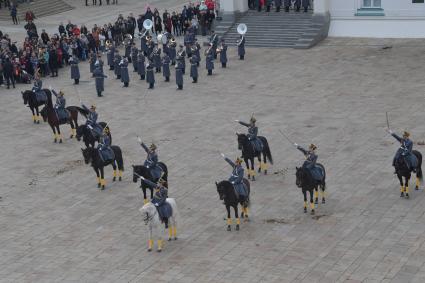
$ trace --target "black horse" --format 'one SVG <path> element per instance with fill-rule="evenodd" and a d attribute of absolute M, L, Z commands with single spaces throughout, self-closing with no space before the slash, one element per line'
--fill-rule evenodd
<path fill-rule="evenodd" d="M 106 182 L 104 178 L 104 167 L 112 164 L 113 170 L 113 181 L 115 181 L 118 174 L 120 182 L 122 179 L 122 173 L 124 170 L 124 165 L 123 161 L 122 152 L 119 146 L 111 146 L 114 153 L 115 158 L 111 161 L 105 162 L 101 159 L 99 151 L 95 148 L 89 147 L 85 149 L 81 149 L 86 164 L 90 163 L 96 173 L 97 177 L 97 184 L 98 188 L 105 189 Z M 117 173 L 117 167 L 120 172 Z"/>
<path fill-rule="evenodd" d="M 95 143 L 100 141 L 100 137 L 95 138 L 86 124 L 77 127 L 76 132 L 76 138 L 79 142 L 82 139 L 86 146 L 87 147 L 92 146 L 90 147 L 94 147 Z M 107 123 L 103 122 L 99 122 L 98 124 L 104 129 L 107 125 Z M 112 138 L 109 127 L 108 125 L 109 134 L 108 134 L 112 144 Z"/>
<path fill-rule="evenodd" d="M 246 199 L 243 200 L 239 199 L 232 184 L 229 181 L 225 180 L 218 183 L 216 182 L 217 191 L 221 200 L 224 200 L 224 204 L 225 204 L 228 216 L 227 221 L 227 231 L 231 231 L 232 218 L 231 217 L 230 207 L 233 207 L 234 209 L 236 221 L 236 230 L 240 230 L 239 229 L 240 222 L 238 214 L 238 203 L 242 206 L 241 218 L 245 218 L 248 222 L 248 211 L 250 202 L 249 198 L 250 194 L 250 184 L 248 180 L 244 178 L 242 182 L 246 185 L 248 195 Z"/>
<path fill-rule="evenodd" d="M 140 177 L 141 176 L 157 184 L 158 180 L 158 179 L 153 178 L 151 174 L 149 169 L 142 165 L 133 165 L 133 182 L 136 183 Z M 162 169 L 163 174 L 161 178 L 166 182 L 164 186 L 168 188 L 168 171 L 167 167 L 164 163 L 160 162 L 157 162 L 158 166 Z M 150 189 L 151 193 L 151 200 L 153 197 L 153 189 L 145 184 L 145 183 L 141 181 L 141 187 L 143 192 L 144 198 L 144 205 L 148 202 L 146 193 L 146 189 Z"/>
<path fill-rule="evenodd" d="M 79 107 L 75 106 L 71 106 L 64 108 L 68 111 L 68 116 L 67 120 L 59 121 L 57 114 L 53 106 L 50 90 L 45 90 L 48 95 L 48 100 L 44 108 L 40 112 L 43 118 L 44 122 L 48 122 L 54 134 L 54 140 L 55 144 L 59 139 L 59 143 L 62 143 L 62 136 L 60 130 L 60 125 L 65 124 L 70 124 L 71 128 L 71 133 L 70 138 L 72 139 L 76 133 L 76 129 L 78 126 L 78 115 L 79 111 L 82 115 L 86 115 L 86 111 Z"/>
<path fill-rule="evenodd" d="M 315 164 L 322 169 L 324 174 L 323 181 L 319 182 L 314 179 L 308 169 L 301 167 L 300 168 L 296 167 L 296 183 L 297 187 L 301 188 L 304 198 L 304 212 L 307 213 L 307 190 L 310 195 L 310 202 L 311 214 L 315 214 L 315 207 L 313 199 L 314 199 L 313 193 L 314 191 L 318 192 L 319 185 L 322 192 L 322 203 L 325 203 L 325 198 L 324 194 L 326 187 L 326 175 L 324 166 L 319 163 Z M 315 203 L 318 204 L 318 194 L 317 192 Z"/>
<path fill-rule="evenodd" d="M 414 169 L 409 169 L 409 167 L 407 166 L 405 158 L 402 157 L 395 161 L 395 170 L 401 186 L 400 191 L 401 192 L 400 197 L 404 197 L 409 198 L 409 181 L 411 177 L 411 173 Z M 416 156 L 418 163 L 416 170 L 416 183 L 415 190 L 418 190 L 421 181 L 423 176 L 421 167 L 422 163 L 422 154 L 418 151 L 413 149 L 412 153 Z M 403 180 L 403 176 L 404 178 L 404 183 Z"/>
<path fill-rule="evenodd" d="M 263 145 L 263 149 L 262 152 L 257 152 L 253 147 L 246 134 L 242 134 L 236 133 L 238 142 L 238 149 L 242 151 L 242 158 L 244 159 L 248 172 L 248 179 L 252 178 L 253 182 L 255 179 L 254 158 L 257 157 L 260 163 L 260 166 L 258 170 L 259 174 L 263 170 L 265 175 L 267 175 L 267 171 L 268 167 L 267 160 L 273 165 L 273 161 L 270 149 L 266 138 L 258 135 L 258 139 L 260 139 Z M 251 170 L 248 162 L 249 160 L 251 164 Z M 262 163 L 261 154 L 263 157 L 263 161 Z"/>
<path fill-rule="evenodd" d="M 22 97 L 24 101 L 24 104 L 28 106 L 31 110 L 32 114 L 33 123 L 39 124 L 40 122 L 40 118 L 39 107 L 44 105 L 48 102 L 41 102 L 37 101 L 36 96 L 31 90 L 27 90 L 23 92 L 22 93 Z M 46 95 L 51 97 L 51 93 L 48 89 L 44 89 Z"/>

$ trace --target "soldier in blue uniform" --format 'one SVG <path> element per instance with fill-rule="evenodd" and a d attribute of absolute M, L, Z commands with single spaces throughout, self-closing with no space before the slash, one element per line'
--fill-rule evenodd
<path fill-rule="evenodd" d="M 240 35 L 240 39 L 237 41 L 238 51 L 238 55 L 240 59 L 240 60 L 244 60 L 245 52 L 245 39 L 244 35 Z"/>
<path fill-rule="evenodd" d="M 316 164 L 318 157 L 315 151 L 317 148 L 314 144 L 310 144 L 309 149 L 307 150 L 295 143 L 294 146 L 303 153 L 306 159 L 301 167 L 308 170 L 315 181 L 320 182 L 323 180 L 324 176 L 321 168 L 319 168 Z"/>
<path fill-rule="evenodd" d="M 173 38 L 171 38 L 170 43 L 168 47 L 170 60 L 171 60 L 171 64 L 174 66 L 176 63 L 176 41 L 173 36 Z"/>
<path fill-rule="evenodd" d="M 114 72 L 116 76 L 116 79 L 121 79 L 121 70 L 120 65 L 119 65 L 122 59 L 118 51 L 118 49 L 115 55 L 114 62 Z"/>
<path fill-rule="evenodd" d="M 104 78 L 108 77 L 105 75 L 104 74 L 101 68 L 99 63 L 96 63 L 95 69 L 93 73 L 93 74 L 95 78 L 95 84 L 96 90 L 98 97 L 102 97 L 103 96 L 102 93 L 104 90 Z"/>
<path fill-rule="evenodd" d="M 150 34 L 147 38 L 146 47 L 146 57 L 150 57 L 154 49 L 154 44 L 152 40 L 152 36 Z"/>
<path fill-rule="evenodd" d="M 394 133 L 391 129 L 387 129 L 388 133 L 390 133 L 401 145 L 399 149 L 397 151 L 393 159 L 393 164 L 392 164 L 395 168 L 396 163 L 400 158 L 404 158 L 406 162 L 408 168 L 414 172 L 416 172 L 417 164 L 418 166 L 418 161 L 416 157 L 412 152 L 413 148 L 413 142 L 409 139 L 410 135 L 411 134 L 406 131 L 405 130 L 402 137 L 401 137 Z"/>
<path fill-rule="evenodd" d="M 149 85 L 149 89 L 153 89 L 154 87 L 155 82 L 154 71 L 154 67 L 153 63 L 149 58 L 146 68 L 146 80 Z"/>
<path fill-rule="evenodd" d="M 58 120 L 60 123 L 68 120 L 68 114 L 66 110 L 65 109 L 66 104 L 66 100 L 64 97 L 64 93 L 63 91 L 59 91 L 59 93 L 56 93 L 56 91 L 52 89 L 50 89 L 52 93 L 56 98 L 56 101 L 54 107 Z"/>
<path fill-rule="evenodd" d="M 91 72 L 93 77 L 94 76 L 93 73 L 95 68 L 96 58 L 95 54 L 92 52 L 90 52 L 89 57 L 89 62 L 90 70 L 90 74 Z"/>
<path fill-rule="evenodd" d="M 125 83 L 124 84 L 124 87 L 128 87 L 129 85 L 130 77 L 129 79 L 128 66 L 129 61 L 128 63 L 127 57 L 123 57 L 123 58 L 120 63 L 121 73 L 121 82 Z"/>
<path fill-rule="evenodd" d="M 185 74 L 185 69 L 186 65 L 185 61 L 186 53 L 184 49 L 183 50 L 183 45 L 180 44 L 179 47 L 179 51 L 177 52 L 176 61 L 176 62 L 180 61 L 183 69 L 182 70 L 183 74 Z"/>
<path fill-rule="evenodd" d="M 98 53 L 96 62 L 95 63 L 95 70 L 98 64 L 98 66 L 99 66 L 102 72 L 103 73 L 104 73 L 103 66 L 104 66 L 104 62 L 101 57 L 102 57 L 101 53 Z"/>
<path fill-rule="evenodd" d="M 158 165 L 158 156 L 156 152 L 157 147 L 156 146 L 156 145 L 152 143 L 149 148 L 142 142 L 140 138 L 138 138 L 138 140 L 143 149 L 145 150 L 147 154 L 147 158 L 144 162 L 144 166 L 148 169 L 149 169 L 151 176 L 154 180 L 159 180 L 162 174 L 162 170 Z"/>
<path fill-rule="evenodd" d="M 74 81 L 74 84 L 77 85 L 79 84 L 80 74 L 79 68 L 78 64 L 79 62 L 76 56 L 74 54 L 69 60 L 70 67 L 71 71 L 71 79 L 75 80 Z"/>
<path fill-rule="evenodd" d="M 291 4 L 291 0 L 284 0 L 284 4 L 285 12 L 289 12 L 289 11 Z"/>
<path fill-rule="evenodd" d="M 256 120 L 254 116 L 252 114 L 249 124 L 238 120 L 234 120 L 237 122 L 242 125 L 246 127 L 248 127 L 248 132 L 247 136 L 253 147 L 257 152 L 262 152 L 263 146 L 263 145 L 260 139 L 257 137 L 258 133 L 258 128 L 255 123 L 256 123 Z"/>
<path fill-rule="evenodd" d="M 144 57 L 143 52 L 140 52 L 139 51 L 137 60 L 138 64 L 137 70 L 141 80 L 145 80 L 146 71 L 145 68 L 145 55 Z"/>
<path fill-rule="evenodd" d="M 135 42 L 132 43 L 131 52 L 131 56 L 133 67 L 133 72 L 137 72 L 138 68 L 138 54 L 139 50 L 137 49 L 136 44 Z"/>
<path fill-rule="evenodd" d="M 131 53 L 132 43 L 131 41 L 129 42 L 125 42 L 125 50 L 124 57 L 127 58 L 128 62 L 132 63 L 131 62 Z"/>
<path fill-rule="evenodd" d="M 159 216 L 161 220 L 165 225 L 165 228 L 168 229 L 168 218 L 172 216 L 172 208 L 171 206 L 166 200 L 168 196 L 168 189 L 164 186 L 165 182 L 165 181 L 161 179 L 158 184 L 155 183 L 142 177 L 141 176 L 142 181 L 147 185 L 153 189 L 154 189 L 153 199 L 151 200 L 152 204 L 154 204 L 157 209 Z"/>
<path fill-rule="evenodd" d="M 242 166 L 242 159 L 238 158 L 233 162 L 223 154 L 221 154 L 222 156 L 225 160 L 233 169 L 232 173 L 228 180 L 233 186 L 235 190 L 237 196 L 240 201 L 244 201 L 247 196 L 248 196 L 247 191 L 243 182 L 244 172 L 244 170 Z"/>
<path fill-rule="evenodd" d="M 219 48 L 220 57 L 220 61 L 222 65 L 222 68 L 226 68 L 227 64 L 227 46 L 224 39 L 221 39 L 221 46 Z"/>
<path fill-rule="evenodd" d="M 161 73 L 161 68 L 162 64 L 161 59 L 161 49 L 159 48 L 157 43 L 155 43 L 155 47 L 152 54 L 154 63 L 155 65 L 155 72 L 157 73 Z"/>
<path fill-rule="evenodd" d="M 212 45 L 212 49 L 213 59 L 217 59 L 217 55 L 216 51 L 218 46 L 219 41 L 219 37 L 218 36 L 215 32 L 216 31 L 211 31 L 210 42 L 211 47 Z"/>
<path fill-rule="evenodd" d="M 113 151 L 111 147 L 111 143 L 109 129 L 108 127 L 105 127 L 100 138 L 100 141 L 97 147 L 100 156 L 103 161 L 106 162 L 114 160 L 115 156 Z"/>
<path fill-rule="evenodd" d="M 110 43 L 108 48 L 107 55 L 107 63 L 110 67 L 109 70 L 114 70 L 114 64 L 115 52 L 115 48 L 113 44 L 114 43 Z"/>
<path fill-rule="evenodd" d="M 214 68 L 214 55 L 215 53 L 213 49 L 214 49 L 213 45 L 214 44 L 210 43 L 210 47 L 205 51 L 206 59 L 206 68 L 208 71 L 208 75 L 212 75 L 212 71 Z"/>
<path fill-rule="evenodd" d="M 162 60 L 163 68 L 163 75 L 165 78 L 165 82 L 169 82 L 170 80 L 170 62 L 171 62 L 169 57 L 168 54 L 165 54 Z"/>
<path fill-rule="evenodd" d="M 177 89 L 180 90 L 184 89 L 183 88 L 183 69 L 182 60 L 178 60 L 175 69 L 176 83 L 178 87 Z"/>
<path fill-rule="evenodd" d="M 44 102 L 47 101 L 47 97 L 46 93 L 42 90 L 42 81 L 40 77 L 39 71 L 37 70 L 34 77 L 34 81 L 32 91 L 33 92 L 35 96 L 37 101 L 41 102 L 44 101 Z"/>
<path fill-rule="evenodd" d="M 147 56 L 147 35 L 146 35 L 142 37 L 141 38 L 141 51 L 145 54 L 143 55 Z"/>
<path fill-rule="evenodd" d="M 190 59 L 191 66 L 190 73 L 190 78 L 191 76 L 193 80 L 192 83 L 197 83 L 198 79 L 198 67 L 199 61 L 196 54 L 194 52 L 192 56 Z"/>
<path fill-rule="evenodd" d="M 197 67 L 201 66 L 200 65 L 201 57 L 200 53 L 201 47 L 197 40 L 198 39 L 195 39 L 195 43 L 192 48 L 193 48 L 193 49 L 192 53 L 197 56 L 198 61 L 197 62 Z"/>
<path fill-rule="evenodd" d="M 96 137 L 100 136 L 101 135 L 103 131 L 102 127 L 97 124 L 98 115 L 96 111 L 96 107 L 94 104 L 92 104 L 89 110 L 84 104 L 81 104 L 83 109 L 88 112 L 88 114 L 86 122 L 86 126 L 90 129 L 93 136 Z"/>

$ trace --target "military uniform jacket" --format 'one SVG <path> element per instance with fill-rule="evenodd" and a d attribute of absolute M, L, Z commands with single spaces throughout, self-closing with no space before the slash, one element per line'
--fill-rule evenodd
<path fill-rule="evenodd" d="M 149 148 L 143 143 L 141 143 L 141 145 L 146 152 L 147 153 L 147 157 L 143 165 L 149 169 L 153 168 L 157 166 L 158 158 L 158 156 L 156 152 L 149 150 Z"/>
<path fill-rule="evenodd" d="M 94 111 L 92 111 L 89 109 L 83 104 L 82 107 L 84 110 L 88 112 L 87 120 L 87 124 L 92 125 L 96 124 L 98 116 L 98 114 Z"/>
<path fill-rule="evenodd" d="M 52 92 L 53 94 L 56 98 L 55 106 L 53 106 L 57 109 L 64 109 L 66 104 L 66 99 L 62 96 L 58 96 L 58 95 L 53 89 Z"/>
<path fill-rule="evenodd" d="M 404 152 L 408 153 L 412 153 L 413 147 L 413 142 L 409 139 L 408 138 L 406 139 L 403 138 L 394 133 L 390 134 L 398 141 L 401 143 L 401 148 Z"/>
<path fill-rule="evenodd" d="M 97 93 L 98 92 L 100 92 L 104 91 L 104 78 L 106 77 L 100 68 L 101 67 L 97 67 L 94 71 L 93 74 L 95 78 L 95 84 Z M 97 118 L 97 113 L 96 115 L 96 120 Z"/>
<path fill-rule="evenodd" d="M 253 140 L 253 139 L 257 138 L 258 132 L 258 127 L 252 125 L 241 121 L 239 121 L 239 124 L 244 125 L 242 126 L 248 127 L 248 135 L 247 135 L 249 140 Z"/>
<path fill-rule="evenodd" d="M 134 70 L 135 69 L 137 69 L 138 65 L 138 51 L 137 47 L 134 47 L 133 45 L 131 52 L 131 57 Z"/>
<path fill-rule="evenodd" d="M 213 70 L 214 68 L 214 57 L 213 48 L 210 48 L 207 54 L 206 59 L 206 69 L 209 70 Z"/>
<path fill-rule="evenodd" d="M 153 63 L 149 62 L 148 63 L 146 69 L 146 79 L 147 83 L 155 83 L 154 72 L 154 68 Z"/>
<path fill-rule="evenodd" d="M 128 63 L 127 59 L 124 59 L 122 63 L 120 64 L 121 74 L 121 82 L 125 83 L 129 83 L 130 79 L 129 78 L 128 67 Z"/>
<path fill-rule="evenodd" d="M 109 66 L 113 66 L 114 64 L 115 51 L 115 47 L 111 46 L 107 52 L 107 63 Z"/>
<path fill-rule="evenodd" d="M 305 155 L 306 159 L 305 164 L 304 166 L 308 168 L 313 168 L 315 165 L 317 161 L 318 157 L 313 151 L 307 150 L 300 146 L 297 146 L 298 151 L 299 150 Z"/>
<path fill-rule="evenodd" d="M 151 181 L 146 179 L 144 179 L 143 182 L 148 186 L 153 189 L 154 189 L 154 195 L 152 201 L 152 202 L 155 206 L 159 206 L 163 205 L 166 201 L 166 199 L 168 196 L 168 189 L 160 185 L 158 185 Z"/>
<path fill-rule="evenodd" d="M 78 64 L 79 62 L 77 58 L 73 58 L 75 59 L 70 60 L 71 75 L 71 79 L 80 79 L 80 73 Z"/>
<path fill-rule="evenodd" d="M 220 53 L 220 62 L 223 63 L 227 63 L 227 45 L 223 44 L 221 48 L 222 48 L 221 52 Z"/>
<path fill-rule="evenodd" d="M 121 61 L 121 57 L 118 53 L 116 56 L 115 54 L 114 65 L 114 72 L 116 76 L 120 75 L 121 70 L 119 65 Z"/>
<path fill-rule="evenodd" d="M 165 55 L 163 58 L 163 63 L 162 61 L 163 67 L 163 76 L 166 77 L 170 77 L 170 59 L 168 55 Z"/>
<path fill-rule="evenodd" d="M 196 50 L 194 51 L 194 55 L 196 55 L 198 59 L 198 63 L 199 62 L 201 61 L 201 57 L 200 52 L 201 47 L 198 42 L 197 44 L 196 42 L 195 47 L 196 45 Z"/>
<path fill-rule="evenodd" d="M 138 65 L 137 70 L 139 75 L 145 75 L 146 71 L 145 73 L 145 58 L 142 52 L 141 51 L 138 55 L 138 59 L 137 61 Z"/>
<path fill-rule="evenodd" d="M 177 65 L 175 69 L 176 79 L 176 84 L 179 85 L 183 85 L 183 66 L 181 61 L 179 60 L 177 63 Z"/>
<path fill-rule="evenodd" d="M 172 61 L 174 62 L 176 58 L 176 48 L 174 46 L 170 46 L 169 49 L 169 56 L 171 60 Z"/>
<path fill-rule="evenodd" d="M 93 72 L 95 68 L 96 56 L 95 58 L 94 54 L 91 54 L 90 57 L 89 61 L 90 65 L 90 73 L 94 73 Z"/>
<path fill-rule="evenodd" d="M 190 73 L 190 77 L 195 78 L 193 79 L 198 78 L 198 70 L 197 65 L 198 59 L 196 55 L 194 53 L 190 59 L 191 66 Z"/>
<path fill-rule="evenodd" d="M 241 36 L 240 41 L 238 45 L 238 56 L 244 56 L 245 54 L 245 46 L 244 48 L 245 42 L 245 37 L 243 36 Z"/>
<path fill-rule="evenodd" d="M 225 160 L 228 164 L 232 166 L 233 170 L 231 175 L 229 179 L 229 183 L 230 182 L 234 185 L 236 185 L 241 184 L 244 176 L 244 170 L 242 166 L 241 165 L 237 165 L 232 161 L 228 158 L 226 156 Z"/>
<path fill-rule="evenodd" d="M 156 68 L 161 68 L 162 63 L 161 62 L 161 50 L 159 49 L 155 49 L 153 53 L 153 58 L 155 65 Z"/>

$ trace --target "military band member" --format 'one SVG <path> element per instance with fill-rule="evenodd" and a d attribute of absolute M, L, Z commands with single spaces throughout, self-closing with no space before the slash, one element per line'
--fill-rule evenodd
<path fill-rule="evenodd" d="M 180 60 L 178 60 L 177 63 L 175 70 L 176 78 L 176 83 L 178 87 L 177 89 L 180 90 L 184 89 L 183 88 L 183 70 L 182 61 Z"/>
<path fill-rule="evenodd" d="M 291 0 L 284 0 L 284 4 L 285 12 L 289 12 L 289 11 L 291 4 Z"/>
<path fill-rule="evenodd" d="M 176 63 L 176 41 L 173 36 L 173 39 L 172 37 L 168 46 L 169 48 L 169 55 L 171 62 L 172 65 L 174 66 Z"/>
<path fill-rule="evenodd" d="M 145 80 L 146 71 L 145 70 L 145 56 L 144 56 L 142 51 L 141 50 L 138 54 L 138 61 L 137 59 L 138 65 L 137 70 L 141 80 Z"/>
<path fill-rule="evenodd" d="M 120 79 L 121 77 L 121 70 L 120 65 L 119 65 L 122 59 L 122 58 L 119 53 L 118 50 L 117 50 L 115 54 L 114 63 L 114 72 L 116 76 L 116 79 Z"/>
<path fill-rule="evenodd" d="M 92 77 L 94 77 L 93 73 L 95 68 L 96 59 L 96 55 L 92 52 L 90 52 L 89 57 L 89 63 L 90 69 L 90 73 L 92 73 Z"/>
<path fill-rule="evenodd" d="M 158 43 L 155 43 L 155 47 L 152 54 L 154 63 L 155 65 L 155 72 L 157 73 L 161 73 L 161 64 L 162 66 L 161 57 L 161 50 L 162 49 L 158 48 Z"/>
<path fill-rule="evenodd" d="M 129 63 L 133 62 L 131 60 L 131 56 L 132 40 L 128 41 L 128 39 L 126 39 L 126 41 L 124 43 L 125 47 L 124 45 L 125 50 L 124 57 L 126 57 Z"/>
<path fill-rule="evenodd" d="M 169 82 L 170 80 L 170 59 L 168 55 L 169 54 L 165 54 L 162 60 L 163 68 L 163 75 L 165 79 L 165 82 Z"/>
<path fill-rule="evenodd" d="M 191 76 L 193 80 L 192 83 L 197 83 L 198 79 L 198 67 L 199 61 L 196 54 L 194 52 L 192 56 L 190 59 L 191 66 L 190 73 L 190 78 Z"/>
<path fill-rule="evenodd" d="M 115 52 L 115 48 L 113 44 L 114 43 L 110 43 L 108 47 L 107 56 L 107 62 L 108 66 L 110 66 L 109 70 L 114 70 L 114 64 Z"/>
<path fill-rule="evenodd" d="M 149 89 L 153 89 L 154 87 L 155 82 L 154 71 L 154 67 L 153 63 L 149 58 L 148 61 L 146 68 L 146 80 L 149 85 Z"/>
<path fill-rule="evenodd" d="M 152 41 L 152 37 L 150 34 L 147 38 L 147 41 L 146 46 L 147 44 L 146 57 L 148 57 L 148 59 L 151 55 L 154 49 L 154 42 Z"/>
<path fill-rule="evenodd" d="M 104 78 L 108 77 L 102 72 L 102 71 L 99 64 L 97 63 L 94 70 L 93 74 L 95 78 L 95 82 L 96 90 L 98 97 L 102 97 L 103 96 L 102 93 L 104 90 Z"/>
<path fill-rule="evenodd" d="M 97 59 L 95 63 L 95 67 L 96 67 L 96 63 L 98 63 L 100 68 L 101 68 L 102 72 L 103 73 L 104 73 L 103 66 L 104 66 L 104 62 L 101 57 L 102 57 L 101 53 L 98 53 L 97 55 Z"/>
<path fill-rule="evenodd" d="M 185 69 L 186 65 L 185 60 L 186 53 L 184 49 L 183 50 L 183 45 L 180 44 L 179 47 L 179 51 L 177 53 L 176 59 L 177 63 L 179 60 L 181 64 L 183 69 L 182 70 L 183 74 L 185 74 Z"/>
<path fill-rule="evenodd" d="M 131 58 L 133 66 L 133 72 L 137 72 L 138 66 L 138 54 L 139 50 L 137 49 L 136 44 L 135 42 L 132 43 L 131 52 Z"/>
<path fill-rule="evenodd" d="M 244 35 L 240 35 L 240 39 L 237 41 L 238 51 L 238 55 L 240 59 L 240 60 L 244 60 L 245 52 L 245 39 Z"/>
<path fill-rule="evenodd" d="M 225 43 L 224 39 L 221 39 L 221 44 L 219 48 L 218 47 L 218 51 L 220 55 L 220 60 L 222 67 L 222 68 L 226 68 L 227 64 L 227 45 Z"/>
<path fill-rule="evenodd" d="M 201 66 L 200 65 L 201 57 L 200 53 L 201 47 L 197 40 L 198 39 L 195 39 L 195 43 L 193 47 L 194 48 L 193 52 L 197 57 L 198 61 L 197 62 L 197 67 Z"/>
<path fill-rule="evenodd" d="M 120 63 L 121 73 L 121 82 L 122 82 L 125 84 L 122 86 L 127 87 L 129 86 L 130 77 L 129 79 L 128 66 L 129 61 L 128 63 L 127 57 L 123 57 L 123 58 Z"/>
<path fill-rule="evenodd" d="M 141 37 L 141 51 L 145 54 L 143 55 L 147 56 L 147 50 L 148 52 L 147 43 L 148 39 L 147 38 L 148 35 L 145 35 Z"/>
<path fill-rule="evenodd" d="M 209 76 L 212 75 L 212 71 L 214 68 L 214 48 L 212 43 L 210 43 L 210 47 L 205 51 L 206 59 L 206 69 L 208 70 L 208 74 Z"/>
<path fill-rule="evenodd" d="M 210 44 L 212 44 L 213 50 L 212 48 L 213 55 L 213 59 L 217 59 L 217 55 L 216 51 L 218 46 L 219 40 L 218 35 L 214 32 L 216 31 L 211 31 L 212 35 L 211 33 L 210 40 Z"/>
<path fill-rule="evenodd" d="M 74 55 L 69 59 L 68 63 L 69 61 L 71 72 L 71 79 L 75 80 L 74 81 L 74 84 L 77 85 L 79 84 L 80 74 L 79 68 L 78 64 L 79 62 L 76 56 Z"/>

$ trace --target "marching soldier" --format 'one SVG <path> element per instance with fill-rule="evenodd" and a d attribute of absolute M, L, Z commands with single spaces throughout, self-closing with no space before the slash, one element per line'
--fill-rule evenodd
<path fill-rule="evenodd" d="M 226 68 L 227 64 L 227 45 L 225 43 L 224 39 L 221 39 L 221 45 L 218 50 L 218 51 L 220 54 L 220 61 L 222 65 L 222 68 Z"/>
<path fill-rule="evenodd" d="M 289 11 L 291 4 L 291 0 L 284 0 L 284 4 L 285 12 L 289 12 Z"/>
<path fill-rule="evenodd" d="M 71 79 L 74 79 L 74 84 L 77 85 L 79 84 L 80 74 L 79 68 L 78 64 L 79 62 L 76 56 L 74 54 L 69 60 L 70 67 L 71 71 Z"/>
<path fill-rule="evenodd" d="M 238 55 L 240 58 L 240 60 L 244 60 L 245 52 L 245 39 L 244 35 L 240 35 L 240 39 L 237 41 L 238 51 Z"/>
<path fill-rule="evenodd" d="M 165 54 L 162 60 L 163 68 L 163 75 L 165 78 L 165 82 L 169 82 L 170 80 L 170 59 L 168 55 L 166 54 Z"/>
<path fill-rule="evenodd" d="M 92 77 L 94 76 L 93 73 L 95 68 L 96 58 L 95 54 L 92 52 L 90 52 L 89 57 L 89 63 L 90 69 L 90 73 L 92 73 Z"/>
<path fill-rule="evenodd" d="M 116 79 L 120 79 L 121 77 L 121 72 L 120 63 L 122 59 L 122 58 L 119 53 L 118 50 L 115 55 L 114 64 L 114 72 L 116 76 Z"/>
<path fill-rule="evenodd" d="M 146 38 L 148 39 L 146 45 L 147 43 L 146 57 L 150 58 L 151 55 L 154 49 L 154 44 L 152 40 L 152 36 L 150 35 Z"/>
<path fill-rule="evenodd" d="M 146 67 L 146 80 L 149 85 L 149 89 L 153 89 L 154 87 L 155 82 L 154 73 L 154 67 L 153 62 L 149 59 L 148 58 L 148 63 Z"/>
<path fill-rule="evenodd" d="M 304 13 L 307 13 L 308 12 L 308 8 L 310 4 L 310 1 L 308 0 L 302 0 L 302 5 L 304 9 Z"/>
<path fill-rule="evenodd" d="M 128 42 L 127 37 L 124 42 L 125 48 L 124 58 L 125 57 L 126 57 L 128 61 L 129 62 L 131 63 L 132 62 L 131 59 L 132 40 L 129 40 Z"/>
<path fill-rule="evenodd" d="M 121 82 L 125 83 L 124 84 L 124 87 L 128 87 L 130 79 L 129 77 L 128 68 L 128 63 L 127 57 L 123 57 L 123 58 L 120 63 L 121 73 Z"/>
<path fill-rule="evenodd" d="M 256 125 L 256 120 L 254 116 L 255 115 L 252 115 L 250 121 L 250 123 L 247 123 L 237 120 L 234 121 L 248 128 L 248 132 L 247 136 L 252 145 L 254 150 L 258 152 L 261 152 L 263 148 L 263 145 L 260 139 L 259 140 L 257 136 L 258 134 L 258 128 Z"/>
<path fill-rule="evenodd" d="M 98 97 L 102 97 L 103 96 L 102 93 L 104 90 L 104 78 L 108 77 L 105 75 L 104 74 L 101 69 L 99 63 L 97 63 L 94 70 L 93 74 L 95 78 L 95 82 L 96 90 Z"/>
<path fill-rule="evenodd" d="M 176 83 L 178 87 L 178 90 L 182 90 L 183 88 L 183 71 L 182 60 L 178 60 L 177 63 L 175 70 L 176 74 Z"/>
<path fill-rule="evenodd" d="M 295 0 L 294 4 L 294 8 L 296 12 L 300 12 L 301 2 L 301 0 Z"/>
<path fill-rule="evenodd" d="M 200 65 L 201 57 L 200 53 L 201 47 L 197 40 L 198 39 L 195 39 L 195 43 L 193 47 L 194 47 L 193 54 L 196 55 L 197 59 L 198 59 L 197 63 L 197 67 L 201 66 Z"/>
<path fill-rule="evenodd" d="M 145 35 L 141 37 L 141 51 L 145 54 L 143 55 L 147 56 L 147 50 L 148 52 L 147 48 L 148 50 L 147 45 L 147 40 L 148 42 L 147 37 L 149 35 Z"/>
<path fill-rule="evenodd" d="M 146 75 L 145 66 L 145 56 L 144 56 L 142 51 L 141 50 L 138 54 L 138 61 L 137 59 L 138 65 L 137 70 L 141 80 L 145 80 L 145 73 Z"/>
<path fill-rule="evenodd" d="M 217 59 L 217 55 L 216 51 L 218 46 L 219 40 L 218 35 L 214 32 L 216 31 L 211 31 L 210 44 L 212 45 L 213 49 L 212 48 L 213 52 L 213 59 Z"/>
<path fill-rule="evenodd" d="M 212 71 L 214 68 L 214 52 L 213 50 L 214 48 L 212 43 L 210 43 L 210 47 L 205 51 L 206 59 L 206 69 L 208 70 L 208 74 L 209 76 L 212 75 Z"/>
<path fill-rule="evenodd" d="M 169 56 L 172 63 L 170 63 L 174 66 L 176 63 L 176 41 L 173 36 L 173 38 L 170 40 L 169 49 Z"/>
<path fill-rule="evenodd" d="M 199 61 L 196 54 L 194 52 L 192 56 L 190 59 L 191 66 L 190 73 L 190 78 L 191 76 L 193 80 L 192 83 L 197 83 L 198 79 L 198 67 Z"/>
<path fill-rule="evenodd" d="M 99 53 L 97 56 L 97 60 L 96 60 L 95 64 L 98 63 L 100 68 L 101 68 L 102 73 L 104 73 L 103 67 L 104 63 L 104 62 L 101 57 L 103 56 Z"/>
<path fill-rule="evenodd" d="M 185 74 L 185 69 L 186 65 L 185 60 L 186 53 L 184 49 L 183 50 L 183 45 L 180 44 L 179 47 L 179 51 L 177 53 L 176 62 L 180 61 L 183 69 L 182 70 L 183 74 Z"/>
<path fill-rule="evenodd" d="M 113 43 L 109 43 L 108 45 L 107 58 L 107 64 L 110 66 L 109 70 L 114 70 L 114 64 L 115 52 L 115 48 Z"/>
<path fill-rule="evenodd" d="M 161 73 L 161 64 L 162 66 L 161 57 L 161 49 L 159 48 L 157 43 L 155 43 L 155 47 L 153 53 L 152 52 L 153 59 L 155 66 L 155 72 L 157 73 Z"/>
<path fill-rule="evenodd" d="M 137 72 L 138 66 L 138 54 L 139 50 L 137 49 L 136 44 L 135 42 L 132 43 L 131 52 L 131 58 L 133 66 L 133 72 Z"/>
<path fill-rule="evenodd" d="M 404 157 L 407 165 L 408 169 L 414 171 L 412 172 L 416 172 L 416 168 L 418 163 L 416 156 L 412 153 L 413 149 L 413 143 L 410 139 L 410 133 L 406 131 L 405 130 L 402 137 L 401 137 L 394 133 L 391 129 L 387 129 L 387 132 L 391 134 L 401 145 L 399 149 L 397 151 L 393 159 L 393 164 L 391 164 L 395 167 L 396 166 L 396 162 L 402 157 Z"/>

